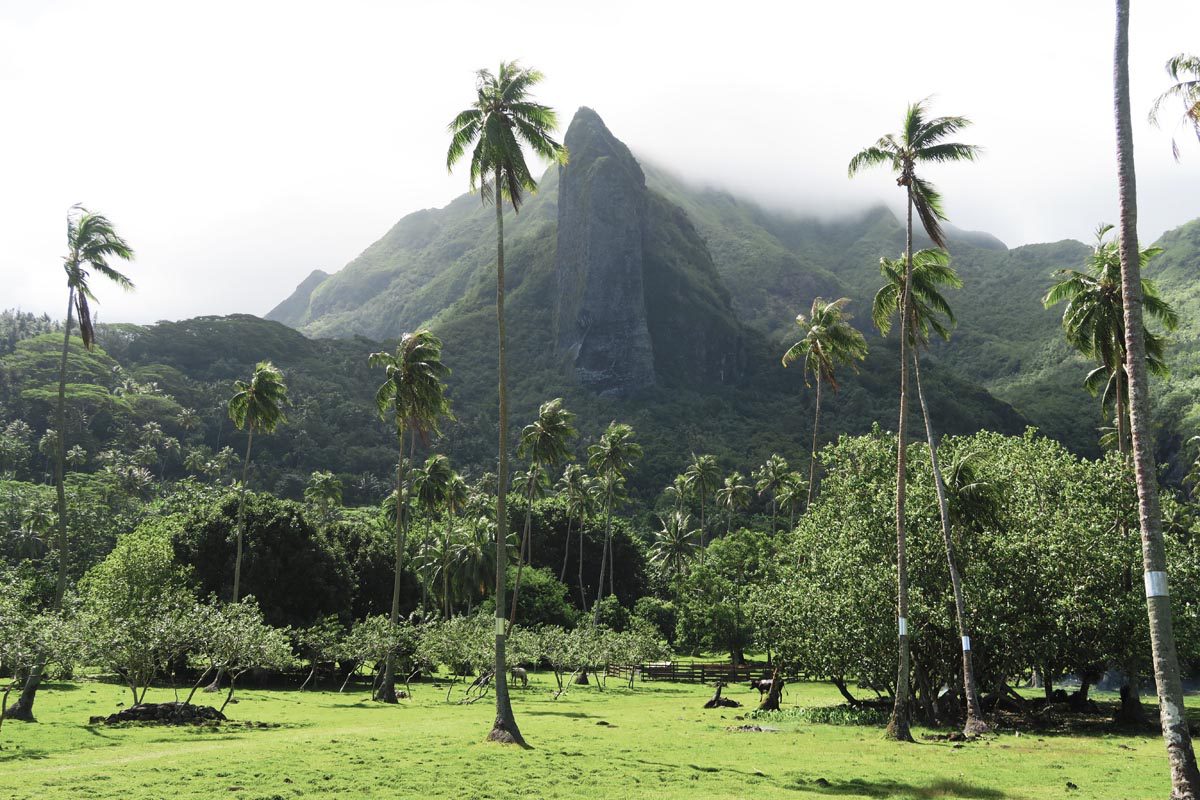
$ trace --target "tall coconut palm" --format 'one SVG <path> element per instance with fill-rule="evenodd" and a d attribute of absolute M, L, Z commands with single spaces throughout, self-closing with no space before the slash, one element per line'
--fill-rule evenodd
<path fill-rule="evenodd" d="M 573 424 L 575 415 L 564 408 L 562 398 L 555 398 L 540 405 L 537 419 L 522 430 L 518 446 L 518 456 L 529 460 L 530 468 L 525 485 L 526 510 L 522 540 L 518 556 L 518 566 L 509 621 L 509 629 L 515 622 L 516 612 L 523 567 L 527 560 L 532 565 L 532 557 L 530 535 L 532 506 L 536 494 L 546 483 L 549 469 L 568 459 L 571 454 L 569 443 L 577 434 Z"/>
<path fill-rule="evenodd" d="M 788 514 L 789 522 L 789 531 L 795 527 L 795 515 L 805 506 L 808 488 L 806 480 L 801 473 L 793 471 L 787 473 L 777 493 L 778 508 Z"/>
<path fill-rule="evenodd" d="M 1190 736 L 1173 633 L 1160 509 L 1152 441 L 1146 343 L 1144 335 L 1141 260 L 1137 236 L 1137 195 L 1130 105 L 1128 56 L 1129 0 L 1117 0 L 1114 57 L 1114 83 L 1120 223 L 1120 248 L 1126 347 L 1126 364 L 1130 387 L 1130 414 L 1134 470 L 1137 487 L 1148 618 L 1162 731 L 1168 752 L 1174 798 L 1192 800 L 1200 799 L 1200 775 Z"/>
<path fill-rule="evenodd" d="M 238 517 L 236 539 L 236 551 L 232 592 L 232 602 L 237 603 L 240 599 L 240 583 L 245 527 L 245 503 L 253 440 L 256 433 L 270 434 L 286 420 L 284 408 L 287 402 L 287 389 L 282 372 L 270 362 L 258 362 L 249 382 L 236 381 L 234 385 L 235 392 L 228 402 L 228 414 L 237 429 L 247 429 L 247 441 L 243 464 L 242 478 L 239 488 Z"/>
<path fill-rule="evenodd" d="M 1129 387 L 1126 360 L 1121 264 L 1119 241 L 1106 238 L 1114 226 L 1103 224 L 1097 228 L 1095 245 L 1085 271 L 1062 269 L 1054 273 L 1061 279 L 1044 295 L 1043 302 L 1047 308 L 1066 302 L 1062 323 L 1068 343 L 1099 365 L 1085 377 L 1085 385 L 1092 394 L 1101 396 L 1102 411 L 1106 414 L 1110 407 L 1115 410 L 1117 447 L 1122 456 L 1128 454 L 1128 407 Z M 1149 280 L 1141 280 L 1143 316 L 1152 318 L 1169 331 L 1178 327 L 1178 313 L 1158 294 L 1156 286 Z M 1146 353 L 1146 365 L 1151 374 L 1165 376 L 1169 372 L 1165 360 L 1165 339 L 1143 326 L 1143 340 Z M 1140 251 L 1140 267 L 1144 268 L 1162 249 L 1152 247 Z"/>
<path fill-rule="evenodd" d="M 704 455 L 696 456 L 693 452 L 691 461 L 684 473 L 685 484 L 690 492 L 698 499 L 700 507 L 700 557 L 703 561 L 706 542 L 707 528 L 706 521 L 706 502 L 716 491 L 721 482 L 720 470 L 715 457 L 711 455 Z"/>
<path fill-rule="evenodd" d="M 888 738 L 912 742 L 908 721 L 910 650 L 907 628 L 908 584 L 905 538 L 906 451 L 907 447 L 907 337 L 904 330 L 908 300 L 908 274 L 912 269 L 913 241 L 913 213 L 916 212 L 926 233 L 936 246 L 945 248 L 946 244 L 941 222 L 946 219 L 939 194 L 933 185 L 916 173 L 918 166 L 976 159 L 980 151 L 973 145 L 944 141 L 971 124 L 965 117 L 955 116 L 927 119 L 925 101 L 909 104 L 900 133 L 886 135 L 854 156 L 847 167 L 850 178 L 869 167 L 888 166 L 897 174 L 897 182 L 906 192 L 906 290 L 901 300 L 900 369 L 896 509 L 897 555 L 898 668 L 894 707 L 887 729 Z"/>
<path fill-rule="evenodd" d="M 771 504 L 771 534 L 775 535 L 778 506 L 778 496 L 783 486 L 790 468 L 786 460 L 778 454 L 772 454 L 760 468 L 752 473 L 752 477 L 755 481 L 755 488 L 760 496 L 769 496 Z"/>
<path fill-rule="evenodd" d="M 448 620 L 452 615 L 451 565 L 454 549 L 456 515 L 467 506 L 469 489 L 463 477 L 457 472 L 452 470 L 446 484 L 443 496 L 443 507 L 445 527 L 443 545 L 440 551 L 443 557 L 441 562 L 442 594 L 444 615 Z"/>
<path fill-rule="evenodd" d="M 654 532 L 650 552 L 651 561 L 656 564 L 665 575 L 672 578 L 686 574 L 688 564 L 694 555 L 697 547 L 697 535 L 700 531 L 692 528 L 692 517 L 685 512 L 673 511 L 659 516 L 660 528 Z"/>
<path fill-rule="evenodd" d="M 471 190 L 479 189 L 483 201 L 495 204 L 497 244 L 498 414 L 498 465 L 499 485 L 496 497 L 496 663 L 495 667 L 496 719 L 488 738 L 494 741 L 524 744 L 512 710 L 508 691 L 504 649 L 505 630 L 504 615 L 507 467 L 507 397 L 503 207 L 506 199 L 517 213 L 526 193 L 536 191 L 537 185 L 526 163 L 523 148 L 527 147 L 545 159 L 565 165 L 567 150 L 550 135 L 558 125 L 554 110 L 531 99 L 530 90 L 544 78 L 540 72 L 519 66 L 516 62 L 505 62 L 495 74 L 485 69 L 476 72 L 476 98 L 472 105 L 459 113 L 449 125 L 451 139 L 446 161 L 449 170 L 471 149 L 469 172 Z"/>
<path fill-rule="evenodd" d="M 963 732 L 968 735 L 978 735 L 988 730 L 979 701 L 973 663 L 973 655 L 967 622 L 966 606 L 952 530 L 952 521 L 946 487 L 938 457 L 938 443 L 921 381 L 920 349 L 928 346 L 932 333 L 947 341 L 956 321 L 951 307 L 941 287 L 962 288 L 962 282 L 944 250 L 921 250 L 914 255 L 910 274 L 912 285 L 907 291 L 909 302 L 906 328 L 920 407 L 922 411 L 938 503 L 944 545 L 955 603 L 955 616 L 961 643 L 963 689 L 967 713 Z M 905 259 L 890 260 L 885 258 L 880 261 L 885 283 L 875 296 L 872 309 L 872 319 L 885 336 L 890 328 L 892 318 L 899 313 L 901 299 L 905 294 Z"/>
<path fill-rule="evenodd" d="M 753 495 L 753 488 L 744 475 L 736 470 L 727 476 L 722 487 L 717 490 L 715 497 L 717 504 L 725 510 L 726 518 L 726 535 L 730 534 L 733 515 L 739 510 L 746 508 L 749 504 Z"/>
<path fill-rule="evenodd" d="M 613 509 L 622 498 L 624 480 L 636 461 L 642 457 L 642 448 L 634 439 L 634 431 L 631 426 L 613 421 L 597 442 L 588 449 L 589 467 L 596 475 L 603 491 L 605 514 L 605 534 L 602 552 L 601 567 L 596 603 L 604 596 L 604 580 L 607 570 L 609 577 L 609 592 L 613 594 L 611 526 Z M 594 606 L 594 623 L 598 622 L 598 606 Z"/>
<path fill-rule="evenodd" d="M 566 500 L 568 523 L 564 545 L 564 556 L 559 580 L 564 582 L 569 558 L 570 543 L 573 523 L 576 517 L 580 522 L 580 583 L 581 595 L 586 611 L 586 598 L 582 588 L 582 532 L 586 514 L 590 507 L 589 478 L 580 464 L 567 464 L 556 486 L 559 495 Z"/>
<path fill-rule="evenodd" d="M 806 386 L 809 385 L 809 374 L 815 378 L 816 386 L 813 433 L 806 503 L 811 505 L 815 488 L 819 429 L 823 384 L 827 382 L 834 393 L 838 391 L 836 368 L 840 365 L 848 365 L 857 371 L 856 361 L 865 360 L 868 350 L 865 337 L 849 323 L 851 316 L 845 310 L 851 299 L 844 297 L 829 302 L 818 296 L 813 301 L 808 315 L 798 314 L 795 321 L 802 331 L 802 337 L 785 352 L 782 361 L 784 368 L 802 358 Z"/>
<path fill-rule="evenodd" d="M 1200 141 L 1200 57 L 1182 53 L 1167 60 L 1166 69 L 1169 76 L 1175 83 L 1159 96 L 1152 105 L 1149 115 L 1150 123 L 1159 125 L 1159 117 L 1163 104 L 1177 100 L 1181 102 L 1183 109 L 1182 125 L 1191 128 Z M 1172 138 L 1172 151 L 1177 162 L 1181 154 L 1177 142 Z"/>
<path fill-rule="evenodd" d="M 429 456 L 423 465 L 414 469 L 411 476 L 412 492 L 414 500 L 423 513 L 428 527 L 420 545 L 420 559 L 422 563 L 422 598 L 421 605 L 423 614 L 427 611 L 428 597 L 431 591 L 432 572 L 437 563 L 429 560 L 429 551 L 431 546 L 432 526 L 437 510 L 445 506 L 447 493 L 454 474 L 448 458 L 440 453 Z"/>
<path fill-rule="evenodd" d="M 390 618 L 393 625 L 398 624 L 401 580 L 408 524 L 408 502 L 410 494 L 406 471 L 416 440 L 440 432 L 440 420 L 451 415 L 443 379 L 449 371 L 442 361 L 442 341 L 431 332 L 423 329 L 412 333 L 405 333 L 394 353 L 376 352 L 369 356 L 369 364 L 385 369 L 386 378 L 376 392 L 376 407 L 381 418 L 392 423 L 397 436 L 399 455 L 396 477 L 395 551 L 394 576 Z M 388 703 L 396 703 L 394 656 L 389 653 L 376 699 Z M 410 457 L 405 458 L 406 444 Z"/>
<path fill-rule="evenodd" d="M 313 471 L 304 492 L 305 499 L 315 507 L 322 522 L 326 522 L 332 518 L 336 509 L 342 505 L 343 499 L 343 482 L 332 473 L 327 471 Z"/>

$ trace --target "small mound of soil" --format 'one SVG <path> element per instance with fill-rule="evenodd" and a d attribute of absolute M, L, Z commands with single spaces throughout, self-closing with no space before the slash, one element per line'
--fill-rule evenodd
<path fill-rule="evenodd" d="M 124 723 L 136 723 L 166 725 L 197 725 L 227 721 L 225 715 L 214 707 L 173 702 L 166 703 L 145 703 L 132 706 L 109 716 L 95 716 L 90 718 L 89 723 L 112 725 Z"/>

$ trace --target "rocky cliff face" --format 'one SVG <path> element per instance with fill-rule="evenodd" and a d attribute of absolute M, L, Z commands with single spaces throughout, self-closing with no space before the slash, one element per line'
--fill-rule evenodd
<path fill-rule="evenodd" d="M 593 110 L 581 107 L 564 137 L 571 159 L 560 175 L 555 266 L 558 288 L 556 341 L 578 381 L 604 395 L 625 396 L 661 382 L 734 382 L 740 373 L 743 359 L 740 329 L 709 253 L 684 212 L 647 189 L 642 170 L 626 146 L 614 137 Z"/>
<path fill-rule="evenodd" d="M 653 348 L 646 319 L 643 279 L 643 241 L 646 211 L 645 177 L 629 150 L 612 135 L 596 113 L 583 107 L 576 115 L 564 139 L 572 158 L 560 176 L 555 267 L 558 281 L 557 342 L 581 383 L 605 394 L 628 395 L 655 383 Z"/>

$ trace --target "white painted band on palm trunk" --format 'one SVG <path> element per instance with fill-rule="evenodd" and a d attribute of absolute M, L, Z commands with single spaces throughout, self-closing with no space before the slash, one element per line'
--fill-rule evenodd
<path fill-rule="evenodd" d="M 898 627 L 900 636 L 907 636 L 907 621 L 905 617 L 898 617 Z"/>
<path fill-rule="evenodd" d="M 1149 571 L 1144 574 L 1145 590 L 1147 597 L 1165 597 L 1169 595 L 1167 577 L 1167 573 L 1162 571 Z"/>
<path fill-rule="evenodd" d="M 506 631 L 506 622 L 503 618 L 497 617 L 495 620 L 495 632 L 497 636 L 504 636 Z"/>
<path fill-rule="evenodd" d="M 969 652 L 971 649 L 971 642 L 969 636 L 965 635 L 961 637 L 962 641 L 962 650 L 965 652 Z"/>

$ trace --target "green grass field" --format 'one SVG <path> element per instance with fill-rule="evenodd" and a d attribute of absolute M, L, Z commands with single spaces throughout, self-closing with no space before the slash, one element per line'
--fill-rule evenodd
<path fill-rule="evenodd" d="M 523 749 L 483 743 L 493 712 L 488 700 L 472 705 L 446 704 L 445 691 L 428 684 L 413 685 L 415 698 L 393 708 L 370 703 L 363 692 L 245 691 L 228 710 L 232 719 L 278 724 L 267 729 L 231 724 L 216 728 L 111 727 L 87 725 L 89 716 L 111 713 L 129 694 L 107 683 L 52 684 L 38 699 L 39 724 L 6 723 L 0 735 L 0 798 L 119 798 L 123 800 L 203 798 L 457 798 L 780 798 L 1106 798 L 1163 798 L 1169 793 L 1164 749 L 1158 736 L 1060 736 L 1005 733 L 963 746 L 931 741 L 907 746 L 884 741 L 879 728 L 815 725 L 789 720 L 736 720 L 745 709 L 704 710 L 709 687 L 642 683 L 631 691 L 611 681 L 606 692 L 582 686 L 556 701 L 550 695 L 552 675 L 534 675 L 529 689 L 514 691 L 517 719 L 531 747 Z M 822 684 L 796 684 L 784 698 L 787 707 L 838 704 L 836 690 Z M 758 694 L 737 685 L 725 694 L 752 706 Z M 778 732 L 730 731 L 741 723 L 778 727 Z M 171 691 L 156 690 L 147 700 L 170 701 Z"/>

